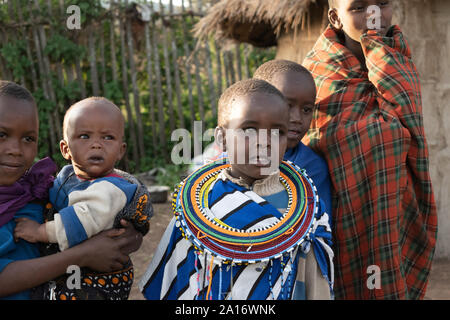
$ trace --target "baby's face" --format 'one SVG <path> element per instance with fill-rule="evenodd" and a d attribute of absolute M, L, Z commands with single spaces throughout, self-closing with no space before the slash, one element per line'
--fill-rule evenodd
<path fill-rule="evenodd" d="M 119 110 L 112 110 L 111 106 L 107 106 L 104 102 L 89 102 L 84 106 L 75 110 L 71 111 L 67 124 L 65 140 L 60 143 L 61 151 L 65 159 L 71 160 L 75 173 L 80 177 L 86 179 L 92 179 L 105 176 L 112 172 L 117 161 L 121 159 L 124 154 L 126 146 L 122 139 L 123 135 L 124 125 Z"/>
<path fill-rule="evenodd" d="M 235 99 L 232 103 L 232 107 L 231 116 L 227 124 L 225 139 L 226 149 L 228 153 L 231 165 L 231 172 L 233 176 L 242 178 L 250 184 L 255 180 L 261 179 L 278 169 L 286 149 L 287 139 L 288 108 L 286 102 L 278 96 L 272 94 L 256 93 L 242 96 Z"/>
<path fill-rule="evenodd" d="M 379 0 L 339 0 L 336 11 L 342 25 L 342 29 L 347 36 L 356 42 L 360 42 L 360 37 L 369 30 L 370 24 L 368 24 L 368 19 L 373 15 L 367 12 L 370 5 L 374 5 L 378 6 L 380 10 L 380 33 L 384 36 L 386 35 L 389 28 L 391 26 L 393 11 L 391 4 L 392 0 L 387 0 L 383 1 Z"/>
<path fill-rule="evenodd" d="M 308 75 L 292 71 L 278 72 L 270 82 L 274 86 L 286 97 L 289 105 L 289 114 L 288 137 L 287 148 L 295 148 L 307 132 L 309 130 L 315 106 L 316 92 L 315 83 Z"/>
<path fill-rule="evenodd" d="M 37 154 L 38 134 L 39 129 L 38 122 L 38 116 L 36 108 L 31 102 L 11 97 L 4 96 L 0 98 L 0 186 L 5 186 L 14 184 L 32 165 Z"/>

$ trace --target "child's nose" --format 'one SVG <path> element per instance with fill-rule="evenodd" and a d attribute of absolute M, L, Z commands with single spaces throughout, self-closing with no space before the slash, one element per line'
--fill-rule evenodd
<path fill-rule="evenodd" d="M 268 129 L 262 129 L 258 132 L 257 141 L 258 148 L 266 148 L 270 147 L 273 133 L 272 134 L 272 130 Z"/>
<path fill-rule="evenodd" d="M 301 110 L 300 112 L 299 108 L 294 108 L 290 111 L 289 116 L 289 121 L 295 123 L 300 123 L 300 125 L 302 121 Z"/>
<path fill-rule="evenodd" d="M 94 149 L 100 149 L 102 148 L 102 144 L 101 144 L 100 140 L 96 139 L 98 140 L 94 140 L 91 145 L 91 148 Z"/>
<path fill-rule="evenodd" d="M 15 139 L 10 139 L 9 143 L 7 145 L 6 152 L 8 155 L 17 156 L 21 156 L 23 153 L 23 151 L 21 147 L 20 141 L 18 141 Z"/>

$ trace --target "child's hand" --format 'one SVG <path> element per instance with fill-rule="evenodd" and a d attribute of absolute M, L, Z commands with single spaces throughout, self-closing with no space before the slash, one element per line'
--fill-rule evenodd
<path fill-rule="evenodd" d="M 34 221 L 27 218 L 19 218 L 15 220 L 16 222 L 16 226 L 14 232 L 14 237 L 16 242 L 21 238 L 27 241 L 32 243 L 41 242 L 48 242 L 48 240 L 45 228 L 45 224 L 40 224 Z"/>

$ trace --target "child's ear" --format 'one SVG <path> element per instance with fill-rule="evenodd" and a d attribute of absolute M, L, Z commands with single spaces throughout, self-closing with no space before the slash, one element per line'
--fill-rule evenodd
<path fill-rule="evenodd" d="M 117 161 L 120 161 L 123 157 L 124 156 L 126 151 L 127 145 L 124 141 L 121 145 L 119 152 L 119 153 Z"/>
<path fill-rule="evenodd" d="M 215 143 L 220 147 L 223 152 L 226 152 L 226 140 L 225 129 L 221 127 L 217 126 L 215 129 L 214 134 Z"/>
<path fill-rule="evenodd" d="M 337 10 L 338 9 L 333 8 L 328 10 L 328 18 L 331 25 L 337 30 L 341 30 L 343 26 L 341 21 L 338 15 Z"/>
<path fill-rule="evenodd" d="M 61 140 L 60 143 L 60 149 L 61 153 L 66 160 L 70 161 L 71 159 L 70 150 L 68 144 L 65 140 Z"/>

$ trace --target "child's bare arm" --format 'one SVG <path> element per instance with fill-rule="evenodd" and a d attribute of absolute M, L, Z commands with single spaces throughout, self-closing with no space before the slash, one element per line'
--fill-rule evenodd
<path fill-rule="evenodd" d="M 40 224 L 33 220 L 26 218 L 17 218 L 16 221 L 16 227 L 14 231 L 14 237 L 16 241 L 20 238 L 32 243 L 41 242 L 48 242 L 48 239 L 46 229 L 46 224 Z"/>
<path fill-rule="evenodd" d="M 123 265 L 128 262 L 129 258 L 127 254 L 123 252 L 122 247 L 130 242 L 122 237 L 126 230 L 125 229 L 114 229 L 105 231 L 68 250 L 51 255 L 34 259 L 14 261 L 7 265 L 0 273 L 0 297 L 6 296 L 29 289 L 49 281 L 66 272 L 68 266 L 73 265 L 77 265 L 81 267 L 88 267 L 100 272 L 109 272 L 123 268 Z"/>

